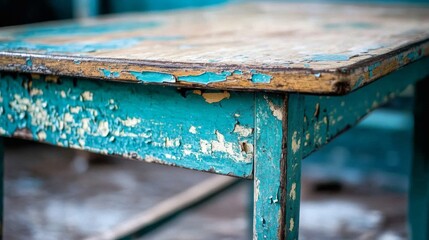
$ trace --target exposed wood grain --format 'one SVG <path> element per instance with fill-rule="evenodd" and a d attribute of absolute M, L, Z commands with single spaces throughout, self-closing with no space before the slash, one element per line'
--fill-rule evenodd
<path fill-rule="evenodd" d="M 160 13 L 123 15 L 75 22 L 60 22 L 0 29 L 0 70 L 86 77 L 104 79 L 190 87 L 248 90 L 293 91 L 297 92 L 342 94 L 356 89 L 409 63 L 429 54 L 429 7 L 327 4 L 305 4 L 271 2 L 261 3 L 234 4 L 196 10 L 184 10 Z"/>

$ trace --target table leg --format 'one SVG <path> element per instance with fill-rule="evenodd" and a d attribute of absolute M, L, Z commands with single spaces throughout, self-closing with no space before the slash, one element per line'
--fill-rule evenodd
<path fill-rule="evenodd" d="M 429 96 L 427 92 L 429 88 L 429 78 L 416 84 L 414 116 L 415 120 L 414 129 L 414 153 L 411 171 L 409 202 L 409 209 L 410 239 L 419 240 L 424 240 L 429 239 L 429 143 L 428 139 L 429 133 Z"/>
<path fill-rule="evenodd" d="M 0 182 L 1 180 L 0 187 L 0 240 L 3 239 L 3 220 L 4 216 L 3 212 L 4 188 L 3 190 L 4 181 L 3 177 L 4 173 L 4 150 L 3 139 L 4 138 L 0 137 Z"/>
<path fill-rule="evenodd" d="M 256 99 L 256 110 L 255 147 L 256 151 L 254 167 L 254 202 L 253 239 L 297 239 L 298 237 L 300 190 L 301 160 L 302 156 L 301 141 L 303 122 L 303 97 L 296 94 L 287 95 L 263 94 L 257 94 Z"/>

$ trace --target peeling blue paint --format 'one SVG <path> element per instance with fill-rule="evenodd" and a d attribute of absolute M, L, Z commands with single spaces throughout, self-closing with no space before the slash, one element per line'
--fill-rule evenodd
<path fill-rule="evenodd" d="M 360 76 L 353 87 L 352 90 L 354 90 L 360 87 L 360 86 L 364 80 L 364 77 L 362 76 Z"/>
<path fill-rule="evenodd" d="M 116 78 L 120 76 L 120 73 L 118 72 L 111 71 L 107 69 L 102 68 L 100 69 L 99 70 L 104 77 L 111 78 Z"/>
<path fill-rule="evenodd" d="M 317 61 L 345 61 L 349 60 L 350 57 L 346 55 L 340 54 L 313 54 L 308 60 L 319 62 Z"/>
<path fill-rule="evenodd" d="M 179 81 L 190 82 L 194 83 L 207 84 L 215 82 L 219 82 L 226 81 L 228 76 L 231 76 L 231 72 L 227 71 L 224 71 L 220 73 L 208 72 L 206 72 L 202 74 L 198 75 L 179 76 L 178 79 Z"/>
<path fill-rule="evenodd" d="M 243 73 L 243 71 L 241 70 L 235 70 L 234 69 L 233 74 L 240 75 L 244 74 Z"/>
<path fill-rule="evenodd" d="M 31 79 L 25 75 L 2 74 L 0 78 L 0 108 L 0 135 L 11 136 L 18 131 L 24 129 L 29 133 L 32 139 L 66 147 L 72 147 L 99 153 L 119 155 L 140 160 L 152 161 L 194 169 L 244 177 L 251 177 L 253 169 L 253 135 L 245 132 L 253 133 L 254 120 L 254 93 L 231 92 L 231 97 L 220 104 L 208 104 L 200 95 L 192 94 L 184 97 L 173 87 L 167 87 L 83 79 L 76 82 L 69 78 L 61 78 L 61 84 L 45 81 L 44 76 L 36 79 Z M 236 131 L 238 123 L 244 131 Z"/>
<path fill-rule="evenodd" d="M 373 72 L 376 68 L 380 66 L 382 64 L 379 62 L 375 62 L 377 63 L 374 63 L 369 66 L 368 67 L 369 78 L 372 78 L 374 76 Z"/>
<path fill-rule="evenodd" d="M 158 83 L 168 82 L 172 83 L 176 81 L 175 77 L 173 75 L 165 73 L 159 72 L 151 72 L 145 71 L 141 72 L 133 71 L 129 71 L 129 73 L 133 75 L 136 79 L 143 82 Z"/>
<path fill-rule="evenodd" d="M 24 41 L 17 41 L 3 42 L 0 46 L 0 50 L 6 51 L 11 50 L 27 50 L 31 51 L 54 52 L 81 53 L 94 52 L 102 50 L 120 49 L 129 48 L 143 41 L 169 41 L 183 38 L 180 36 L 152 36 L 150 37 L 142 37 L 128 38 L 116 39 L 103 42 L 89 43 L 69 43 L 61 45 L 50 44 L 32 43 Z"/>
<path fill-rule="evenodd" d="M 33 64 L 31 58 L 26 58 L 26 66 L 31 67 Z"/>
<path fill-rule="evenodd" d="M 254 83 L 270 83 L 272 76 L 271 76 L 267 74 L 258 73 L 256 70 L 252 70 L 250 71 L 252 75 L 251 80 Z"/>
<path fill-rule="evenodd" d="M 321 75 L 321 73 L 317 73 L 313 74 L 316 78 L 319 78 Z"/>
<path fill-rule="evenodd" d="M 25 28 L 26 29 L 10 32 L 9 34 L 13 36 L 17 39 L 38 38 L 54 36 L 56 37 L 61 36 L 91 36 L 109 33 L 130 31 L 139 29 L 154 28 L 159 26 L 162 24 L 160 22 L 152 21 L 118 21 L 111 23 L 104 23 L 93 25 L 86 24 L 80 23 L 73 23 L 60 25 L 42 26 L 38 27 L 34 26 Z"/>
<path fill-rule="evenodd" d="M 73 60 L 73 63 L 78 65 L 82 63 L 81 62 L 80 60 Z"/>

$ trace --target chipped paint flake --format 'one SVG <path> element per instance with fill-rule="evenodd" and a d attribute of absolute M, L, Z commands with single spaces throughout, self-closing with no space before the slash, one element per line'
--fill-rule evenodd
<path fill-rule="evenodd" d="M 98 127 L 97 131 L 100 136 L 104 137 L 108 136 L 109 132 L 110 132 L 109 127 L 109 123 L 106 121 L 100 121 L 98 125 Z"/>
<path fill-rule="evenodd" d="M 189 132 L 193 134 L 197 134 L 197 130 L 195 126 L 191 126 L 189 129 Z"/>
<path fill-rule="evenodd" d="M 127 117 L 125 120 L 121 119 L 119 119 L 124 126 L 131 127 L 135 127 L 139 124 L 141 123 L 141 119 L 139 118 L 133 118 Z"/>
<path fill-rule="evenodd" d="M 289 195 L 289 196 L 292 200 L 296 200 L 296 183 L 292 183 L 291 188 Z"/>
<path fill-rule="evenodd" d="M 32 88 L 30 91 L 30 95 L 32 96 L 41 95 L 43 94 L 43 91 L 40 89 L 36 88 Z"/>
<path fill-rule="evenodd" d="M 93 101 L 93 93 L 89 91 L 84 91 L 81 95 L 83 100 L 86 101 Z"/>
<path fill-rule="evenodd" d="M 269 107 L 274 117 L 275 117 L 279 120 L 282 121 L 283 119 L 283 107 L 279 106 L 276 105 L 272 102 L 266 97 L 265 98 L 266 100 L 269 105 Z"/>
<path fill-rule="evenodd" d="M 206 102 L 210 103 L 214 103 L 222 101 L 224 99 L 229 99 L 230 97 L 230 93 L 226 91 L 222 91 L 224 92 L 212 93 L 203 93 L 202 96 L 205 100 Z"/>
<path fill-rule="evenodd" d="M 292 150 L 294 154 L 300 149 L 301 141 L 301 139 L 297 139 L 298 132 L 297 134 L 296 130 L 293 134 L 292 139 Z"/>
<path fill-rule="evenodd" d="M 174 139 L 166 137 L 165 140 L 165 147 L 179 147 L 181 144 L 180 138 L 172 138 Z"/>
<path fill-rule="evenodd" d="M 242 137 L 249 137 L 253 132 L 253 128 L 247 127 L 237 124 L 235 124 L 233 132 L 238 134 Z"/>
<path fill-rule="evenodd" d="M 289 230 L 291 233 L 294 229 L 294 219 L 292 218 L 290 218 L 289 225 Z"/>
<path fill-rule="evenodd" d="M 46 132 L 42 131 L 39 131 L 37 134 L 37 136 L 40 141 L 44 141 L 46 138 L 47 137 Z"/>

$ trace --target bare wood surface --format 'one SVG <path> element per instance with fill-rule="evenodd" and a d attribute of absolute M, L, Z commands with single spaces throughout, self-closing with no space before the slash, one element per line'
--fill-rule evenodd
<path fill-rule="evenodd" d="M 429 55 L 429 7 L 415 6 L 350 5 L 340 4 L 307 4 L 271 2 L 226 5 L 196 10 L 177 10 L 168 12 L 112 16 L 73 22 L 57 22 L 0 29 L 0 70 L 86 77 L 124 81 L 130 81 L 187 87 L 247 90 L 258 90 L 342 94 L 358 88 L 411 62 Z"/>

